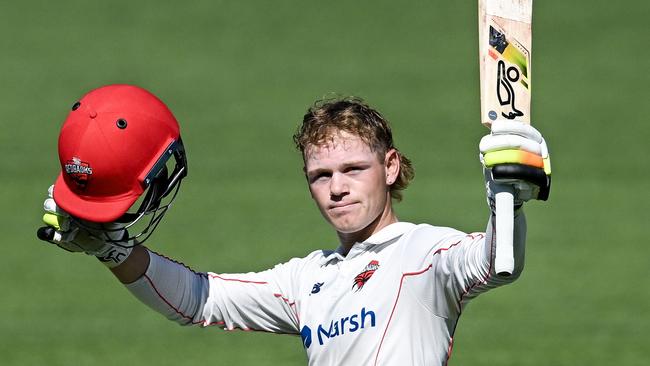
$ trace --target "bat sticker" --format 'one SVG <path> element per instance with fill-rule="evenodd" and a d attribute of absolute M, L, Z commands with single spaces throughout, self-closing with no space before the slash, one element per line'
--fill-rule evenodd
<path fill-rule="evenodd" d="M 499 103 L 506 109 L 501 111 L 501 115 L 505 118 L 512 119 L 525 115 L 516 105 L 516 96 L 518 92 L 530 92 L 528 71 L 529 59 L 529 52 L 520 44 L 516 40 L 507 38 L 505 33 L 491 25 L 489 29 L 489 45 L 493 48 L 489 51 L 489 55 L 497 62 L 496 73 L 496 92 Z M 489 111 L 489 118 L 494 121 L 497 117 L 496 111 Z"/>
<path fill-rule="evenodd" d="M 502 111 L 502 116 L 508 119 L 513 119 L 520 116 L 523 116 L 523 112 L 517 109 L 515 105 L 515 92 L 511 83 L 517 82 L 519 79 L 519 72 L 516 67 L 512 66 L 506 69 L 505 62 L 499 59 L 497 70 L 497 94 L 500 104 L 503 106 L 509 105 L 512 110 L 506 113 Z"/>

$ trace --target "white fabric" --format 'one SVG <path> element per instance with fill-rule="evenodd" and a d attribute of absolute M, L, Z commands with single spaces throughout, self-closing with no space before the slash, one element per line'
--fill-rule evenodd
<path fill-rule="evenodd" d="M 264 272 L 239 274 L 196 273 L 184 266 L 150 252 L 151 264 L 145 275 L 126 287 L 138 298 L 167 317 L 182 324 L 215 325 L 225 329 L 259 330 L 278 333 L 300 334 L 311 365 L 443 365 L 449 357 L 453 336 L 460 314 L 468 301 L 484 291 L 515 280 L 523 268 L 526 223 L 520 209 L 515 216 L 515 273 L 510 278 L 499 278 L 493 272 L 493 228 L 490 220 L 487 233 L 466 234 L 450 228 L 400 223 L 390 225 L 363 242 L 355 244 L 345 258 L 340 251 L 316 251 L 303 258 L 293 259 Z M 376 270 L 362 287 L 355 285 L 355 277 L 372 268 Z"/>
<path fill-rule="evenodd" d="M 517 149 L 524 150 L 539 155 L 544 159 L 549 158 L 549 151 L 545 140 L 540 132 L 531 125 L 521 122 L 505 120 L 497 120 L 492 123 L 491 128 L 491 132 L 480 140 L 479 147 L 481 154 L 493 151 L 512 149 Z"/>
<path fill-rule="evenodd" d="M 491 125 L 491 131 L 492 135 L 518 135 L 530 139 L 539 143 L 541 143 L 543 139 L 541 133 L 532 126 L 526 123 L 516 121 L 504 120 L 496 120 Z"/>

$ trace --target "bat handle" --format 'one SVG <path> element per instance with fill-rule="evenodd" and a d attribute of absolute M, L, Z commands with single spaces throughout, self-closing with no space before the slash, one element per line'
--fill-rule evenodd
<path fill-rule="evenodd" d="M 506 277 L 512 275 L 514 268 L 513 241 L 514 219 L 514 188 L 507 186 L 508 188 L 501 192 L 496 193 L 495 198 L 495 205 L 496 225 L 495 229 L 496 239 L 495 270 L 498 275 Z"/>

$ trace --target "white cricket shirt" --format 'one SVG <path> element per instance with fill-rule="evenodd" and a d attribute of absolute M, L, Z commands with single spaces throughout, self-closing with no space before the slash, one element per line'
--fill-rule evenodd
<path fill-rule="evenodd" d="M 231 274 L 197 273 L 184 266 L 154 253 L 150 253 L 151 263 L 143 278 L 127 286 L 142 301 L 169 318 L 182 324 L 215 325 L 228 330 L 237 329 L 299 334 L 310 365 L 444 365 L 451 354 L 453 334 L 462 310 L 468 300 L 488 289 L 515 280 L 523 264 L 523 244 L 525 233 L 525 221 L 522 213 L 516 216 L 515 248 L 516 273 L 506 279 L 493 275 L 493 249 L 491 229 L 486 237 L 485 233 L 466 234 L 450 228 L 399 222 L 386 227 L 363 242 L 355 244 L 345 257 L 338 251 L 316 251 L 303 258 L 296 258 L 259 273 Z"/>

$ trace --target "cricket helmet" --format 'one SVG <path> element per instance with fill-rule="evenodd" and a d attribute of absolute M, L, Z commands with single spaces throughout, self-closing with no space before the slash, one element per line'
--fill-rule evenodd
<path fill-rule="evenodd" d="M 57 205 L 76 218 L 97 223 L 120 222 L 129 227 L 145 216 L 151 215 L 151 220 L 146 229 L 135 237 L 146 233 L 157 225 L 178 191 L 181 181 L 187 174 L 187 163 L 177 121 L 172 113 L 162 101 L 146 90 L 133 85 L 107 85 L 91 91 L 74 104 L 62 127 L 58 142 L 58 150 L 61 172 L 56 181 L 53 196 Z M 135 212 L 127 212 L 143 194 L 140 206 Z M 174 192 L 168 204 L 161 206 L 162 199 Z M 167 167 L 172 157 L 176 160 L 172 172 Z"/>

